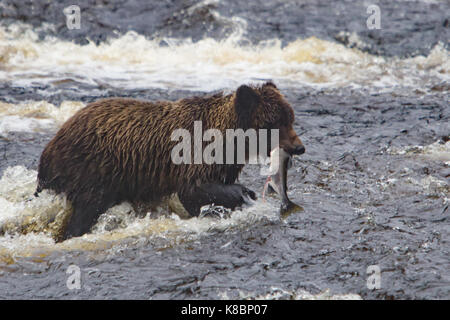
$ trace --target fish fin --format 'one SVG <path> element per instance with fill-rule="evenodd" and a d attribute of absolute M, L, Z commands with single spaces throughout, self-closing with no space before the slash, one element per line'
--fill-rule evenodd
<path fill-rule="evenodd" d="M 286 218 L 293 213 L 298 212 L 300 212 L 304 210 L 303 207 L 300 206 L 289 200 L 288 201 L 288 202 L 282 204 L 280 208 L 280 214 L 282 218 Z"/>

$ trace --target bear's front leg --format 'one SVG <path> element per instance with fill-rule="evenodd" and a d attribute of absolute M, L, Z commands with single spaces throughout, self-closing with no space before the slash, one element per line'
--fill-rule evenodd
<path fill-rule="evenodd" d="M 210 205 L 221 206 L 228 209 L 234 210 L 244 204 L 250 203 L 250 199 L 256 200 L 256 194 L 251 190 L 239 184 L 231 184 L 207 183 L 183 193 L 177 193 L 180 201 L 188 213 L 192 216 L 197 216 L 200 214 L 201 208 L 206 205 Z"/>

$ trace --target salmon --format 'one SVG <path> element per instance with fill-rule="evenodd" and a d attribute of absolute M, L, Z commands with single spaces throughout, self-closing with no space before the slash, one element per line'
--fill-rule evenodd
<path fill-rule="evenodd" d="M 269 175 L 264 186 L 262 198 L 265 199 L 265 195 L 270 187 L 280 196 L 281 200 L 280 215 L 283 216 L 287 216 L 292 213 L 303 210 L 303 208 L 293 202 L 288 198 L 287 191 L 287 173 L 288 169 L 292 166 L 292 156 L 281 148 L 278 147 L 271 151 L 270 158 L 270 162 Z"/>

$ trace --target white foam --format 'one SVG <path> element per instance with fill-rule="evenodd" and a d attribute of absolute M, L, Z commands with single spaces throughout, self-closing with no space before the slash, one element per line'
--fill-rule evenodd
<path fill-rule="evenodd" d="M 278 39 L 263 41 L 257 45 L 241 44 L 244 40 L 246 22 L 235 16 L 229 24 L 236 26 L 231 36 L 221 41 L 207 38 L 194 43 L 189 39 L 172 39 L 168 38 L 151 40 L 134 32 L 130 32 L 117 38 L 98 45 L 91 43 L 83 46 L 70 42 L 48 37 L 41 42 L 31 28 L 21 25 L 22 34 L 15 31 L 13 27 L 0 29 L 0 59 L 3 65 L 0 80 L 9 81 L 16 85 L 27 86 L 33 83 L 50 83 L 56 80 L 71 79 L 91 84 L 104 83 L 112 86 L 124 88 L 141 88 L 156 87 L 168 89 L 175 88 L 210 91 L 227 88 L 234 88 L 243 83 L 256 82 L 260 79 L 272 79 L 283 85 L 306 85 L 322 87 L 359 86 L 377 86 L 381 88 L 392 86 L 409 86 L 423 88 L 432 81 L 449 81 L 449 53 L 442 44 L 436 45 L 428 56 L 405 59 L 374 56 L 354 48 L 348 48 L 340 44 L 315 38 L 299 39 L 292 42 L 283 47 Z M 363 43 L 356 34 L 351 36 L 351 40 L 362 48 Z M 162 40 L 169 46 L 160 46 Z"/>
<path fill-rule="evenodd" d="M 59 107 L 45 101 L 28 101 L 15 104 L 0 102 L 0 134 L 7 137 L 10 132 L 39 132 L 51 130 L 55 130 L 60 126 L 71 116 L 77 111 L 86 106 L 82 103 L 73 101 L 63 101 Z"/>
<path fill-rule="evenodd" d="M 388 148 L 387 152 L 391 154 L 402 155 L 407 155 L 411 156 L 416 155 L 416 156 L 428 158 L 434 160 L 441 161 L 445 163 L 450 162 L 450 140 L 443 144 L 441 141 L 437 141 L 431 144 L 423 146 L 419 145 L 414 145 L 402 147 L 392 147 Z"/>
<path fill-rule="evenodd" d="M 224 232 L 231 229 L 252 227 L 255 223 L 264 219 L 275 220 L 279 219 L 278 210 L 271 204 L 258 201 L 252 206 L 233 213 L 229 219 L 193 218 L 184 221 L 176 215 L 154 219 L 147 217 L 141 219 L 136 217 L 132 208 L 128 203 L 123 203 L 112 208 L 102 215 L 90 233 L 55 244 L 50 232 L 46 228 L 49 222 L 53 220 L 56 216 L 68 208 L 63 196 L 57 196 L 50 192 L 44 190 L 37 198 L 33 196 L 36 186 L 37 171 L 29 170 L 22 166 L 8 167 L 0 180 L 0 229 L 4 226 L 7 236 L 0 236 L 0 261 L 6 257 L 17 256 L 32 256 L 59 250 L 103 250 L 107 248 L 112 248 L 125 242 L 134 241 L 144 238 L 163 237 L 171 244 L 175 244 L 180 241 L 195 240 L 211 232 Z M 9 231 L 13 225 L 12 231 L 16 231 L 22 226 L 32 225 L 32 232 L 25 234 Z M 114 230 L 108 231 L 107 225 L 111 220 L 120 221 Z"/>
<path fill-rule="evenodd" d="M 54 121 L 47 119 L 42 119 L 26 118 L 14 115 L 12 116 L 4 116 L 0 117 L 0 135 L 7 136 L 9 132 L 38 132 L 43 131 L 46 129 L 52 128 L 54 125 Z"/>
<path fill-rule="evenodd" d="M 305 290 L 301 289 L 293 290 L 285 289 L 277 287 L 271 287 L 268 293 L 262 294 L 257 294 L 254 292 L 249 292 L 241 290 L 238 290 L 240 299 L 249 300 L 362 300 L 361 295 L 349 293 L 345 294 L 332 294 L 331 290 L 327 289 L 322 292 L 318 294 L 312 294 Z M 219 297 L 224 300 L 228 300 L 228 296 L 227 292 L 220 292 Z"/>

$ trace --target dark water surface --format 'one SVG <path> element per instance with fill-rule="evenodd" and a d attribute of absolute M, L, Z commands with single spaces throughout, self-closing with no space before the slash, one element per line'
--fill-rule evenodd
<path fill-rule="evenodd" d="M 0 260 L 0 298 L 107 298 L 140 299 L 297 298 L 302 289 L 315 295 L 329 290 L 330 294 L 357 294 L 366 299 L 450 299 L 450 231 L 449 188 L 450 172 L 449 146 L 450 132 L 449 82 L 431 77 L 421 88 L 402 85 L 379 91 L 370 86 L 321 88 L 302 84 L 279 86 L 295 111 L 295 127 L 308 151 L 296 160 L 288 174 L 289 198 L 304 207 L 304 212 L 292 214 L 284 220 L 262 217 L 251 223 L 207 230 L 166 237 L 164 233 L 150 237 L 134 235 L 102 251 L 76 248 L 51 252 L 26 254 L 19 239 L 8 242 L 8 261 Z M 246 21 L 246 41 L 257 43 L 262 40 L 276 38 L 286 43 L 311 36 L 351 46 L 347 32 L 356 32 L 366 46 L 360 50 L 382 57 L 405 57 L 425 55 L 439 42 L 448 46 L 450 5 L 447 1 L 406 2 L 374 1 L 382 8 L 382 30 L 366 30 L 366 1 L 296 1 L 209 1 L 195 7 L 195 1 L 86 1 L 80 6 L 84 16 L 81 30 L 66 31 L 64 18 L 58 13 L 74 1 L 4 1 L 0 9 L 1 24 L 9 26 L 22 21 L 35 27 L 42 42 L 47 34 L 86 45 L 88 38 L 100 44 L 109 37 L 117 37 L 130 30 L 155 38 L 166 36 L 177 38 L 226 38 L 236 27 L 234 15 Z M 68 100 L 86 103 L 102 97 L 125 96 L 153 100 L 178 98 L 210 92 L 182 88 L 161 88 L 132 89 L 74 81 L 54 85 L 38 83 L 22 86 L 6 81 L 0 81 L 0 100 L 13 104 L 34 101 L 46 101 L 57 106 Z M 56 127 L 35 132 L 11 131 L 0 137 L 0 174 L 17 164 L 36 171 L 40 153 L 55 132 Z M 264 182 L 256 167 L 247 166 L 239 181 L 259 193 Z M 80 267 L 82 289 L 70 290 L 66 287 L 68 265 Z M 381 270 L 381 289 L 367 289 L 367 268 L 377 264 Z M 270 199 L 275 211 L 279 203 L 277 199 Z M 52 24 L 53 28 L 41 28 L 44 22 Z M 15 255 L 15 245 L 22 248 Z"/>
<path fill-rule="evenodd" d="M 270 0 L 239 1 L 235 0 L 217 1 L 175 0 L 153 1 L 136 0 L 122 1 L 94 0 L 82 1 L 78 4 L 83 14 L 83 22 L 79 30 L 67 30 L 65 16 L 60 14 L 64 8 L 74 4 L 72 0 L 63 0 L 55 2 L 22 0 L 2 0 L 0 11 L 2 22 L 8 23 L 22 21 L 39 28 L 44 23 L 52 24 L 52 29 L 45 28 L 37 33 L 42 37 L 49 34 L 80 43 L 87 43 L 88 39 L 99 43 L 107 39 L 132 30 L 153 38 L 165 36 L 198 40 L 205 37 L 222 38 L 232 34 L 234 26 L 231 17 L 236 16 L 245 20 L 250 41 L 256 43 L 262 40 L 276 38 L 288 42 L 301 38 L 313 36 L 326 40 L 335 40 L 349 45 L 349 39 L 341 32 L 356 32 L 368 46 L 364 49 L 374 54 L 402 56 L 427 53 L 438 42 L 448 43 L 450 39 L 450 29 L 449 24 L 450 10 L 448 1 L 353 1 L 303 0 L 294 1 Z M 368 29 L 366 23 L 368 16 L 367 7 L 374 4 L 380 6 L 382 31 Z"/>

